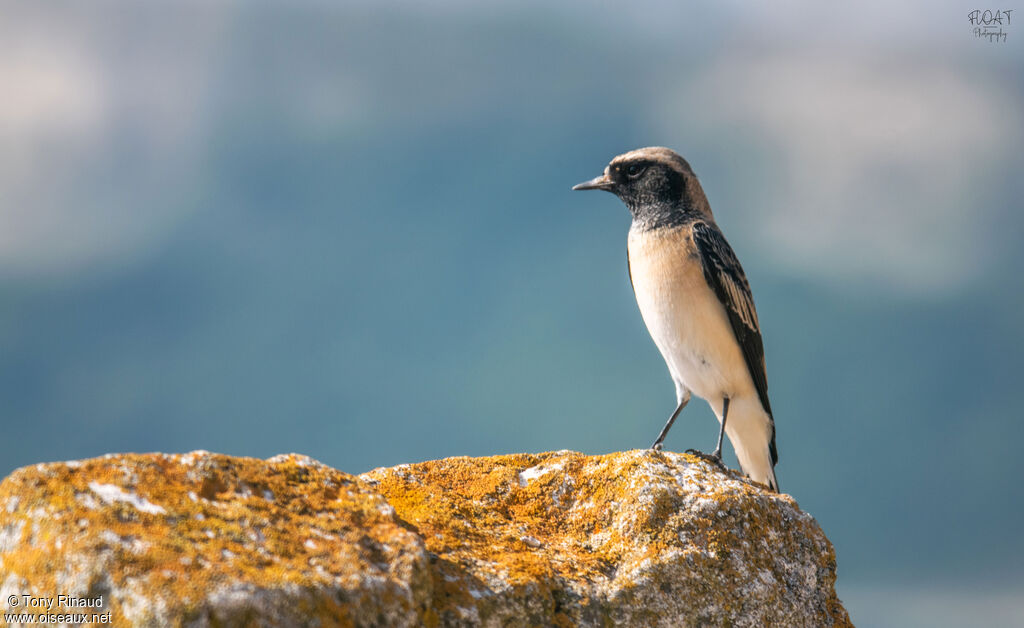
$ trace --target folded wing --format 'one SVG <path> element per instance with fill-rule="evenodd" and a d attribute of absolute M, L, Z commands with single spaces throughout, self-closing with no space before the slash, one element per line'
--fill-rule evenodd
<path fill-rule="evenodd" d="M 704 277 L 726 310 L 733 330 L 740 347 L 763 408 L 771 419 L 772 413 L 767 392 L 766 371 L 763 344 L 756 312 L 751 291 L 743 270 L 734 252 L 716 226 L 699 221 L 693 228 L 693 240 L 702 265 Z M 773 465 L 777 463 L 778 457 L 775 440 L 774 422 L 773 418 L 770 451 Z"/>

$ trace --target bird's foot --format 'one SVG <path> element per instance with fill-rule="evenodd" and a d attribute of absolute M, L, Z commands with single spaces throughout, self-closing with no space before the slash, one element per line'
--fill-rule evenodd
<path fill-rule="evenodd" d="M 663 448 L 663 444 L 660 442 L 656 442 L 649 448 L 653 451 L 660 452 Z"/>
<path fill-rule="evenodd" d="M 718 467 L 724 471 L 728 470 L 722 461 L 721 454 L 717 452 L 710 454 L 705 453 L 695 449 L 687 449 L 686 453 L 696 456 Z"/>

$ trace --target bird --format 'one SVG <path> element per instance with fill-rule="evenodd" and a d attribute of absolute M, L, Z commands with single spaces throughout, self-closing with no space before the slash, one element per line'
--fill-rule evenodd
<path fill-rule="evenodd" d="M 737 257 L 718 226 L 701 185 L 686 159 L 666 147 L 645 147 L 615 156 L 600 176 L 573 186 L 572 190 L 603 190 L 613 193 L 627 206 L 632 218 L 627 240 L 627 267 L 634 294 L 647 329 L 665 361 L 675 386 L 677 404 L 651 448 L 659 452 L 671 427 L 694 393 L 708 402 L 720 423 L 716 449 L 710 454 L 688 450 L 722 467 L 723 435 L 728 435 L 744 475 L 776 492 L 780 491 L 774 468 L 778 460 L 774 420 L 767 391 L 766 368 L 762 336 L 749 283 Z"/>

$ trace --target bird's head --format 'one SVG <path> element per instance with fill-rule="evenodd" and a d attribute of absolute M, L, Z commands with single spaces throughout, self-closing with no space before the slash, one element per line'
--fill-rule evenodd
<path fill-rule="evenodd" d="M 623 201 L 630 211 L 635 221 L 644 226 L 657 227 L 681 223 L 699 214 L 711 218 L 710 208 L 699 182 L 686 160 L 672 150 L 662 147 L 649 147 L 631 151 L 615 157 L 600 176 L 574 186 L 572 190 L 605 190 L 613 193 Z"/>

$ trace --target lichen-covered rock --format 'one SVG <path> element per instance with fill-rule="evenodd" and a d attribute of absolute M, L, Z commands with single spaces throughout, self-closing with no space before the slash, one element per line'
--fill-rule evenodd
<path fill-rule="evenodd" d="M 65 595 L 75 599 L 101 599 L 114 625 L 273 626 L 620 626 L 766 626 L 845 626 L 851 624 L 835 592 L 835 554 L 816 522 L 787 496 L 775 494 L 686 454 L 633 451 L 596 457 L 571 452 L 450 459 L 375 470 L 356 478 L 295 454 L 263 461 L 198 452 L 182 455 L 118 455 L 77 462 L 40 465 L 19 469 L 0 484 L 0 610 L 20 611 L 9 602 Z"/>
<path fill-rule="evenodd" d="M 64 595 L 77 599 L 102 598 L 114 625 L 154 626 L 293 625 L 317 622 L 321 625 L 374 625 L 417 626 L 432 601 L 430 563 L 421 538 L 401 522 L 390 505 L 363 481 L 301 456 L 282 456 L 266 461 L 195 452 L 183 455 L 114 455 L 88 460 L 20 468 L 0 484 L 0 609 L 23 612 L 29 599 L 11 609 L 10 596 L 42 598 Z"/>

